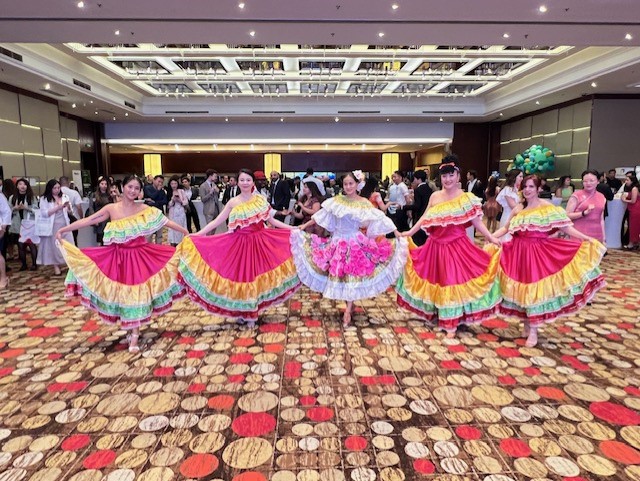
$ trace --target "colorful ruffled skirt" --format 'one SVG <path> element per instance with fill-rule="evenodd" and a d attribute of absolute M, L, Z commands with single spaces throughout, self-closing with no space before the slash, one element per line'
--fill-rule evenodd
<path fill-rule="evenodd" d="M 79 249 L 67 241 L 62 241 L 60 246 L 69 269 L 65 282 L 67 296 L 77 296 L 81 298 L 82 304 L 98 313 L 102 320 L 111 324 L 119 324 L 122 329 L 133 329 L 149 322 L 152 314 L 162 314 L 171 308 L 173 301 L 184 295 L 184 290 L 177 281 L 178 260 L 174 247 L 147 243 L 143 236 L 125 243 Z"/>
<path fill-rule="evenodd" d="M 480 322 L 491 316 L 497 311 L 501 298 L 497 277 L 500 251 L 488 252 L 478 247 L 467 237 L 464 226 L 454 225 L 446 227 L 438 227 L 430 229 L 430 235 L 426 243 L 420 247 L 410 244 L 410 254 L 404 272 L 397 285 L 398 305 L 429 321 L 438 321 L 438 326 L 448 331 L 454 331 L 460 323 L 471 323 Z"/>
<path fill-rule="evenodd" d="M 300 280 L 312 290 L 322 293 L 325 298 L 350 301 L 373 297 L 382 292 L 395 283 L 400 275 L 407 257 L 407 243 L 405 239 L 389 240 L 384 237 L 370 238 L 360 232 L 347 238 L 335 236 L 326 238 L 300 231 L 292 231 L 291 238 L 292 251 Z"/>
<path fill-rule="evenodd" d="M 297 276 L 291 253 L 288 230 L 266 229 L 260 224 L 252 224 L 228 233 L 211 236 L 195 236 L 185 238 L 178 247 L 178 254 L 180 258 L 178 279 L 186 288 L 188 297 L 209 312 L 228 317 L 238 317 L 255 322 L 262 310 L 287 300 L 299 287 L 300 282 Z"/>
<path fill-rule="evenodd" d="M 584 242 L 548 237 L 548 233 L 528 232 L 515 234 L 512 241 L 503 245 L 499 277 L 503 299 L 499 310 L 504 314 L 526 319 L 534 326 L 551 321 L 559 316 L 570 314 L 578 310 L 593 298 L 596 292 L 606 285 L 598 265 L 607 249 L 596 240 Z"/>

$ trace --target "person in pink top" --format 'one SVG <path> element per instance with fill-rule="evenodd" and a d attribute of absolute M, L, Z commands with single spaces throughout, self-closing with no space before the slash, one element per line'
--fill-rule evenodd
<path fill-rule="evenodd" d="M 605 244 L 604 213 L 606 202 L 606 197 L 596 190 L 598 183 L 598 172 L 594 170 L 586 170 L 582 173 L 583 189 L 575 191 L 570 197 L 567 204 L 566 211 L 576 230 Z"/>

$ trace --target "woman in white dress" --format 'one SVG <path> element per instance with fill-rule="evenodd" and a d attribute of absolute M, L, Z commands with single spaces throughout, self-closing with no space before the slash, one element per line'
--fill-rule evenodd
<path fill-rule="evenodd" d="M 179 185 L 179 176 L 172 176 L 169 181 L 167 196 L 169 200 L 168 205 L 168 218 L 180 226 L 187 228 L 187 223 L 186 210 L 189 202 L 184 189 Z M 176 230 L 170 230 L 168 234 L 168 242 L 174 247 L 181 242 L 184 236 L 182 233 Z"/>
<path fill-rule="evenodd" d="M 49 217 L 54 216 L 53 227 L 50 235 L 46 236 L 40 235 L 40 245 L 38 250 L 37 261 L 37 265 L 52 265 L 54 269 L 54 275 L 58 276 L 61 274 L 60 265 L 65 265 L 65 260 L 63 254 L 57 247 L 54 235 L 60 229 L 70 224 L 69 215 L 70 208 L 70 202 L 68 197 L 62 194 L 60 183 L 56 179 L 52 179 L 47 182 L 44 193 L 40 200 L 40 215 L 43 217 Z M 73 243 L 73 235 L 69 232 L 62 237 L 69 242 Z"/>
<path fill-rule="evenodd" d="M 502 212 L 499 227 L 503 227 L 506 226 L 511 215 L 512 210 L 521 202 L 519 194 L 521 184 L 524 176 L 522 171 L 519 169 L 513 169 L 507 172 L 505 185 L 498 194 L 496 200 L 502 207 Z M 506 233 L 503 237 L 502 241 L 507 241 L 511 239 L 511 234 Z"/>

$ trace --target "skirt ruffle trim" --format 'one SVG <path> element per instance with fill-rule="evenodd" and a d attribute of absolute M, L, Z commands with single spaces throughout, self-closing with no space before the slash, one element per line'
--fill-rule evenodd
<path fill-rule="evenodd" d="M 124 329 L 133 329 L 150 322 L 151 315 L 165 313 L 170 309 L 174 301 L 184 296 L 184 289 L 177 283 L 175 273 L 177 269 L 178 258 L 174 255 L 164 268 L 143 283 L 135 285 L 128 285 L 107 279 L 93 261 L 82 253 L 82 251 L 69 243 L 63 241 L 61 248 L 69 269 L 65 283 L 66 287 L 65 294 L 70 297 L 79 297 L 84 306 L 97 312 L 101 319 L 110 324 L 118 324 Z"/>
<path fill-rule="evenodd" d="M 561 270 L 536 282 L 528 283 L 519 282 L 509 277 L 502 269 L 499 273 L 499 277 L 503 299 L 500 309 L 502 313 L 528 319 L 532 324 L 549 322 L 560 316 L 568 315 L 578 310 L 591 300 L 597 291 L 606 285 L 598 265 L 607 249 L 597 241 L 582 242 L 579 249 L 569 263 Z"/>
<path fill-rule="evenodd" d="M 500 251 L 492 247 L 488 247 L 491 258 L 486 270 L 483 274 L 463 284 L 444 286 L 432 283 L 420 277 L 413 268 L 413 263 L 410 256 L 403 274 L 396 287 L 399 305 L 428 321 L 437 321 L 440 328 L 448 330 L 455 330 L 460 323 L 476 323 L 481 322 L 495 315 L 501 300 L 500 286 L 496 277 L 498 272 Z"/>
<path fill-rule="evenodd" d="M 275 269 L 260 275 L 252 282 L 235 282 L 221 276 L 204 261 L 193 244 L 186 243 L 180 251 L 180 259 L 178 280 L 186 289 L 187 294 L 191 300 L 207 311 L 214 314 L 227 317 L 239 317 L 249 320 L 256 320 L 261 312 L 267 308 L 283 302 L 296 292 L 300 285 L 300 281 L 296 273 L 293 260 L 290 258 Z"/>
<path fill-rule="evenodd" d="M 292 231 L 291 240 L 291 247 L 296 269 L 301 282 L 312 290 L 322 293 L 323 297 L 336 300 L 353 301 L 373 297 L 383 292 L 397 281 L 401 274 L 408 257 L 408 249 L 407 240 L 403 238 L 397 239 L 391 256 L 380 270 L 373 275 L 365 278 L 353 276 L 347 276 L 340 278 L 332 278 L 329 273 L 318 268 L 315 264 L 308 249 L 311 249 L 311 236 L 301 231 Z"/>

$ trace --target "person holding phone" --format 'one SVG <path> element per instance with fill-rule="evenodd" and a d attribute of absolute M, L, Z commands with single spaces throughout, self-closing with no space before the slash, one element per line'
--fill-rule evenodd
<path fill-rule="evenodd" d="M 179 176 L 175 175 L 170 178 L 167 188 L 168 206 L 167 211 L 167 215 L 169 219 L 188 230 L 187 227 L 187 221 L 186 210 L 188 206 L 188 200 L 186 196 L 184 188 L 179 183 Z M 171 230 L 168 234 L 168 242 L 175 247 L 184 237 L 182 233 L 178 231 Z"/>
<path fill-rule="evenodd" d="M 55 244 L 54 234 L 60 229 L 70 224 L 69 214 L 71 209 L 69 198 L 62 193 L 60 183 L 56 179 L 52 179 L 47 182 L 44 193 L 40 200 L 40 215 L 44 217 L 49 217 L 54 216 L 53 227 L 51 233 L 46 236 L 40 235 L 40 248 L 38 249 L 37 262 L 38 265 L 52 265 L 54 269 L 54 275 L 57 276 L 61 275 L 61 271 L 60 266 L 65 264 L 64 257 Z M 73 235 L 69 232 L 63 238 L 69 242 L 73 243 Z"/>

